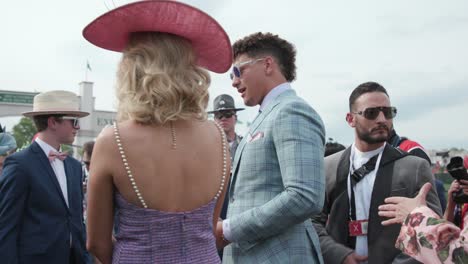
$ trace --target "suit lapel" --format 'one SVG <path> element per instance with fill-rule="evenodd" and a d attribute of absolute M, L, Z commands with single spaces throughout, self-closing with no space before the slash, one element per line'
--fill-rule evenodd
<path fill-rule="evenodd" d="M 254 134 L 254 133 L 263 121 L 274 108 L 281 102 L 283 97 L 285 97 L 289 95 L 295 95 L 295 91 L 291 89 L 288 89 L 282 93 L 277 96 L 274 100 L 267 105 L 257 117 L 252 124 L 249 129 L 249 133 Z"/>
<path fill-rule="evenodd" d="M 348 244 L 348 238 L 349 202 L 348 193 L 347 182 L 349 171 L 349 163 L 351 148 L 347 148 L 342 154 L 339 158 L 338 165 L 336 171 L 336 179 L 335 188 L 331 189 L 329 197 L 330 201 L 328 211 L 330 218 L 328 219 L 333 219 L 333 226 L 339 227 L 331 229 L 330 226 L 328 230 L 337 241 L 344 244 Z M 331 206 L 333 205 L 333 211 Z"/>
<path fill-rule="evenodd" d="M 330 195 L 333 199 L 337 197 L 342 193 L 346 193 L 346 197 L 350 197 L 348 195 L 347 181 L 349 173 L 350 163 L 350 159 L 351 147 L 348 147 L 343 153 L 340 158 L 337 168 L 336 177 L 336 187 L 332 192 Z M 348 206 L 349 208 L 349 203 Z"/>
<path fill-rule="evenodd" d="M 290 90 L 285 91 L 279 95 L 261 112 L 257 116 L 251 125 L 247 134 L 243 138 L 238 147 L 236 151 L 236 155 L 234 159 L 234 165 L 233 163 L 231 183 L 229 192 L 231 196 L 233 193 L 232 191 L 235 185 L 235 181 L 236 181 L 239 164 L 244 148 L 248 142 L 249 138 L 254 134 L 256 130 L 272 110 L 276 106 L 281 102 L 281 98 L 285 96 L 290 93 L 295 94 L 294 90 L 290 89 Z"/>
<path fill-rule="evenodd" d="M 385 218 L 378 216 L 378 206 L 384 204 L 385 198 L 389 197 L 391 192 L 392 186 L 392 181 L 394 165 L 393 161 L 399 158 L 402 154 L 387 144 L 383 152 L 380 163 L 379 168 L 377 172 L 372 193 L 369 214 L 368 241 L 368 245 L 372 244 L 379 235 L 383 227 L 381 223 Z"/>
<path fill-rule="evenodd" d="M 49 160 L 40 146 L 36 142 L 32 143 L 31 148 L 35 154 L 37 158 L 40 162 L 44 170 L 52 182 L 54 186 L 54 189 L 57 191 L 61 198 L 63 204 L 68 211 L 68 208 L 64 199 L 63 193 L 61 189 L 58 181 L 54 171 L 51 165 Z"/>

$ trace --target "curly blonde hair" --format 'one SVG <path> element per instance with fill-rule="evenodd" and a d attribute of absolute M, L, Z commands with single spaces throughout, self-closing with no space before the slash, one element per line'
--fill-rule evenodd
<path fill-rule="evenodd" d="M 130 119 L 143 124 L 164 124 L 169 121 L 194 119 L 205 120 L 207 116 L 206 111 L 209 98 L 208 89 L 210 82 L 210 77 L 207 71 L 196 65 L 196 56 L 189 41 L 181 37 L 166 33 L 152 32 L 132 33 L 128 47 L 124 50 L 117 74 L 117 85 L 116 90 L 118 102 L 118 120 L 122 121 Z"/>

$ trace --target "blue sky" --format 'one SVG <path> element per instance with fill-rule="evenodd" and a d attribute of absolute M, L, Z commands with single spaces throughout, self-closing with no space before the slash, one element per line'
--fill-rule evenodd
<path fill-rule="evenodd" d="M 327 135 L 344 144 L 350 144 L 353 139 L 353 130 L 344 121 L 349 94 L 360 82 L 377 81 L 387 88 L 393 105 L 400 110 L 394 122 L 398 132 L 419 142 L 427 148 L 468 147 L 468 55 L 468 1 L 401 1 L 289 1 L 239 0 L 233 1 L 193 0 L 185 2 L 198 7 L 216 18 L 229 34 L 232 42 L 248 34 L 260 31 L 276 33 L 294 44 L 298 52 L 297 62 L 298 68 L 297 79 L 291 86 L 311 104 L 322 117 L 326 127 Z M 2 7 L 3 13 L 0 19 L 2 25 L 0 90 L 41 91 L 60 89 L 78 92 L 78 83 L 84 80 L 86 61 L 90 62 L 93 71 L 88 76 L 88 81 L 93 81 L 97 109 L 113 110 L 115 103 L 113 94 L 116 67 L 119 59 L 119 53 L 102 50 L 85 41 L 80 32 L 90 21 L 110 8 L 131 2 L 122 0 L 92 0 L 68 1 L 49 0 L 45 1 L 9 1 Z M 222 93 L 232 94 L 238 106 L 242 106 L 242 101 L 231 84 L 227 74 L 212 74 L 211 99 Z M 255 116 L 257 107 L 239 113 L 240 120 L 247 121 Z M 0 122 L 11 127 L 17 118 L 0 118 Z M 241 133 L 247 129 L 243 126 L 238 126 Z"/>

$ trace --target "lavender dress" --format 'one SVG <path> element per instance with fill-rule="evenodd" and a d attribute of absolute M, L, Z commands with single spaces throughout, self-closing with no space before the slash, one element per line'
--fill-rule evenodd
<path fill-rule="evenodd" d="M 217 252 L 213 230 L 213 217 L 215 205 L 223 189 L 226 172 L 224 167 L 221 186 L 215 197 L 208 203 L 194 210 L 183 212 L 167 212 L 148 208 L 136 185 L 127 163 L 116 124 L 114 124 L 114 131 L 119 149 L 130 180 L 141 203 L 142 207 L 129 203 L 117 190 L 115 194 L 115 201 L 117 209 L 116 222 L 118 226 L 117 230 L 113 253 L 113 263 L 129 264 L 150 263 L 221 263 Z M 224 164 L 226 164 L 226 148 L 224 132 L 220 131 L 223 137 Z"/>

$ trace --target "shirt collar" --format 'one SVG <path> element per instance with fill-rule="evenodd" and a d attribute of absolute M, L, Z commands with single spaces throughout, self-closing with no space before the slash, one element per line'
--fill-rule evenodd
<path fill-rule="evenodd" d="M 385 143 L 380 147 L 374 150 L 366 152 L 362 152 L 356 148 L 355 144 L 353 142 L 353 149 L 354 155 L 358 156 L 359 157 L 366 158 L 370 158 L 376 155 L 381 153 L 384 149 L 386 145 L 386 143 Z"/>
<path fill-rule="evenodd" d="M 44 141 L 42 140 L 38 137 L 36 137 L 35 142 L 39 145 L 46 155 L 47 156 L 48 156 L 50 151 L 58 152 L 57 151 L 54 147 L 53 147 Z"/>
<path fill-rule="evenodd" d="M 285 82 L 277 86 L 270 91 L 264 98 L 260 106 L 259 111 L 259 112 L 263 111 L 264 108 L 278 96 L 282 93 L 289 89 L 291 89 L 291 86 L 289 82 Z"/>

